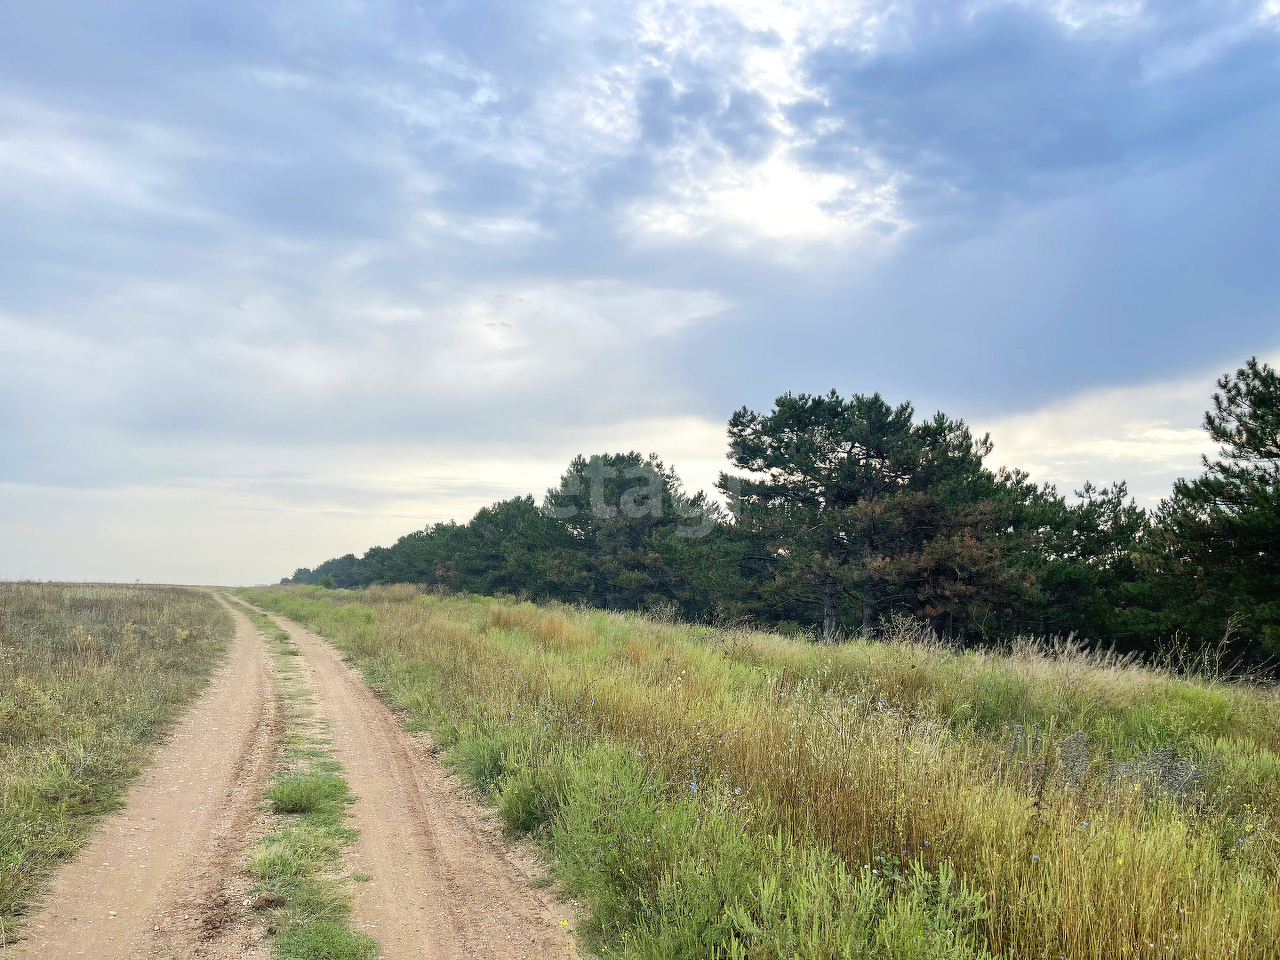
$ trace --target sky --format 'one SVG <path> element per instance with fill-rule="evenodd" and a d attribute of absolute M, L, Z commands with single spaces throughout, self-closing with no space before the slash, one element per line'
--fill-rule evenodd
<path fill-rule="evenodd" d="M 726 464 L 725 420 L 739 406 L 766 410 L 782 392 L 873 393 L 966 420 L 996 444 L 989 464 L 1017 466 L 1065 491 L 1124 478 L 1140 504 L 1152 507 L 1211 450 L 1199 426 L 1216 378 L 1253 356 L 1280 359 L 1280 1 L 1054 2 L 628 2 L 141 2 L 46 3 L 8 5 L 0 35 L 0 578 L 226 583 L 264 583 L 512 495 L 545 492 L 576 453 L 657 451 L 694 489 L 709 487 Z"/>

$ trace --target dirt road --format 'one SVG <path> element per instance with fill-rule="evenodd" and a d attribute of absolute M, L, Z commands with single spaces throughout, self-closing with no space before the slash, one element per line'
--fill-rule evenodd
<path fill-rule="evenodd" d="M 255 809 L 274 771 L 281 720 L 266 646 L 241 611 L 232 610 L 237 632 L 227 661 L 127 795 L 124 811 L 105 820 L 75 859 L 59 870 L 45 906 L 30 919 L 24 940 L 0 952 L 2 960 L 194 960 L 267 956 L 260 931 L 244 923 L 243 911 L 227 910 L 228 893 L 243 894 L 245 847 L 255 836 Z M 383 944 L 383 960 L 521 960 L 575 957 L 568 913 L 550 894 L 529 887 L 530 868 L 330 645 L 289 621 L 279 620 L 304 653 L 304 674 L 326 722 L 356 801 L 351 823 L 361 831 L 348 862 L 350 871 L 373 876 L 355 885 L 355 924 Z"/>
<path fill-rule="evenodd" d="M 357 802 L 353 807 L 354 823 L 361 832 L 350 861 L 351 870 L 372 875 L 371 882 L 355 884 L 355 924 L 382 943 L 384 960 L 486 960 L 575 956 L 567 910 L 548 894 L 529 886 L 527 877 L 494 828 L 483 820 L 421 743 L 402 730 L 402 723 L 327 643 L 287 620 L 276 618 L 305 654 L 306 674 L 324 718 L 328 720 L 336 751 Z"/>
<path fill-rule="evenodd" d="M 264 645 L 246 617 L 235 612 L 236 634 L 226 663 L 215 674 L 212 683 L 155 754 L 152 765 L 129 790 L 124 811 L 105 820 L 79 855 L 57 873 L 50 896 L 25 927 L 26 939 L 0 953 L 5 958 L 131 960 L 147 958 L 244 957 L 252 951 L 248 944 L 219 942 L 215 911 L 224 882 L 241 871 L 245 839 L 274 765 L 277 725 L 273 676 Z"/>

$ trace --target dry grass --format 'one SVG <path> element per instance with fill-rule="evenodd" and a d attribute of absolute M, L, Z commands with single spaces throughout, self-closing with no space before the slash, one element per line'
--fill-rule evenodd
<path fill-rule="evenodd" d="M 987 893 L 985 936 L 991 952 L 1012 957 L 1280 958 L 1280 759 L 1280 703 L 1274 690 L 1214 681 L 1190 681 L 1064 648 L 1051 656 L 1025 645 L 1006 655 L 951 652 L 925 642 L 856 642 L 832 649 L 768 634 L 661 623 L 635 616 L 415 595 L 410 587 L 325 596 L 309 590 L 253 596 L 310 623 L 340 643 L 409 709 L 440 710 L 485 723 L 501 717 L 626 746 L 681 789 L 730 798 L 750 831 L 762 836 L 781 827 L 815 848 L 832 851 L 854 872 L 887 864 L 903 874 L 916 862 L 935 872 L 948 866 Z M 1196 766 L 1199 787 L 1185 796 L 1172 796 L 1150 780 L 1125 775 L 1137 755 L 1167 747 Z M 1090 750 L 1085 770 L 1068 771 L 1057 754 L 1063 737 L 1078 730 Z"/>
<path fill-rule="evenodd" d="M 95 816 L 112 808 L 167 722 L 202 688 L 233 630 L 229 618 L 208 593 L 184 588 L 125 585 L 0 583 L 0 942 L 7 940 L 30 897 L 40 889 L 54 863 L 77 850 Z"/>

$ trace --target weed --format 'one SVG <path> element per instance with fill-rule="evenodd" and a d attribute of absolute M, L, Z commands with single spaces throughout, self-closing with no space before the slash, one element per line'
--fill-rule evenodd
<path fill-rule="evenodd" d="M 311 814 L 349 799 L 349 792 L 345 781 L 334 773 L 310 772 L 302 775 L 289 776 L 270 787 L 265 794 L 272 803 L 277 814 Z"/>
<path fill-rule="evenodd" d="M 351 931 L 344 924 L 322 921 L 289 928 L 277 936 L 275 946 L 277 957 L 281 960 L 372 960 L 378 955 L 379 949 L 377 942 L 365 934 Z"/>

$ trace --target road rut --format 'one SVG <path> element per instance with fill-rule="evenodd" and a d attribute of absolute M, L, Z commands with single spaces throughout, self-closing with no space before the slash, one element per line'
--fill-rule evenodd
<path fill-rule="evenodd" d="M 494 829 L 479 818 L 475 807 L 462 797 L 441 766 L 413 736 L 402 730 L 402 723 L 328 643 L 284 618 L 275 618 L 303 652 L 309 681 L 357 801 L 351 811 L 360 835 L 349 858 L 351 870 L 373 875 L 372 881 L 355 884 L 354 923 L 381 942 L 383 960 L 511 960 L 575 956 L 567 909 L 549 894 L 533 888 Z"/>
<path fill-rule="evenodd" d="M 245 956 L 247 947 L 218 943 L 206 912 L 227 878 L 240 870 L 246 836 L 274 766 L 278 728 L 274 681 L 265 646 L 246 617 L 233 611 L 237 630 L 226 662 L 216 672 L 209 686 L 154 754 L 150 766 L 129 789 L 123 811 L 106 819 L 80 853 L 59 870 L 43 907 L 31 917 L 23 932 L 26 939 L 0 952 L 6 960 L 85 957 L 94 960 L 140 960 L 157 957 Z"/>

